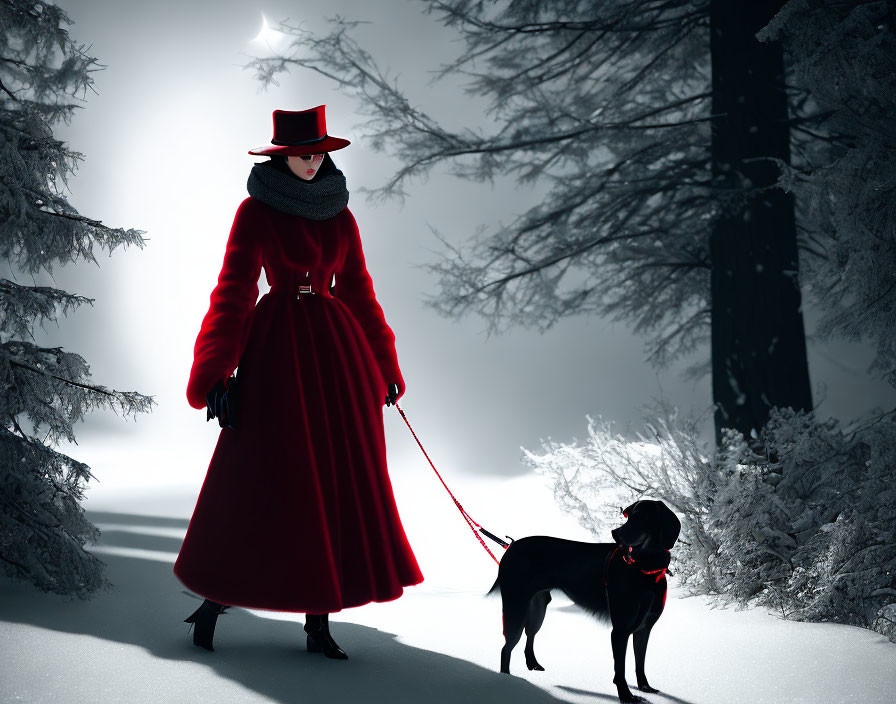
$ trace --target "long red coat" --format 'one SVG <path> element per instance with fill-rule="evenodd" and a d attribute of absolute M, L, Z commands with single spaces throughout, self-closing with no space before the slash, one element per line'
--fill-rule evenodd
<path fill-rule="evenodd" d="M 406 389 L 397 361 L 393 333 L 384 318 L 367 271 L 356 221 L 347 208 L 329 220 L 317 221 L 279 211 L 250 196 L 239 205 L 228 240 L 222 269 L 194 348 L 194 361 L 186 390 L 191 407 L 205 409 L 205 392 L 239 367 L 239 427 L 222 429 L 173 573 L 191 590 L 218 603 L 270 610 L 321 613 L 399 597 L 405 586 L 420 583 L 423 578 L 403 530 L 387 470 L 382 414 L 388 383 L 398 383 L 400 395 Z M 272 290 L 257 302 L 259 274 L 263 265 Z M 309 282 L 319 295 L 296 297 L 296 284 Z M 335 273 L 335 288 L 328 290 Z"/>

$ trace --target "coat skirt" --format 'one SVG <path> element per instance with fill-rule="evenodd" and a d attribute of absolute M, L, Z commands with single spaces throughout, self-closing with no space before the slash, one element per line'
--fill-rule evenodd
<path fill-rule="evenodd" d="M 399 384 L 399 398 L 406 389 L 395 354 L 394 336 L 383 316 L 366 269 L 357 224 L 347 208 L 329 220 L 315 221 L 281 212 L 250 196 L 240 205 L 227 244 L 223 265 L 195 346 L 187 394 L 191 407 L 205 409 L 205 392 L 238 368 L 237 428 L 222 428 L 173 573 L 195 593 L 223 604 L 280 611 L 322 613 L 401 596 L 403 588 L 424 580 L 400 521 L 387 468 L 382 414 L 388 383 Z M 263 266 L 272 289 L 257 301 L 258 277 Z M 298 284 L 309 284 L 316 293 L 297 296 Z"/>

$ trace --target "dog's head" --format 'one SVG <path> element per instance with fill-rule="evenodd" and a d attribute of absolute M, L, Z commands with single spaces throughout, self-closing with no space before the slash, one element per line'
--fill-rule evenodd
<path fill-rule="evenodd" d="M 643 549 L 656 549 L 671 550 L 679 535 L 681 524 L 678 518 L 662 501 L 648 500 L 640 500 L 622 510 L 623 516 L 628 519 L 624 525 L 611 531 L 612 536 L 617 543 L 625 547 L 639 547 Z"/>

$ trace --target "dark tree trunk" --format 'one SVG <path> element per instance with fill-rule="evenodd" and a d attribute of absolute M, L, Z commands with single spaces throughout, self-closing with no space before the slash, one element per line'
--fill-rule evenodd
<path fill-rule="evenodd" d="M 773 158 L 789 163 L 788 103 L 785 90 L 782 48 L 776 43 L 760 43 L 754 36 L 784 4 L 782 0 L 711 0 L 712 110 L 715 116 L 712 132 L 712 171 L 722 211 L 710 234 L 712 327 L 711 344 L 716 440 L 719 444 L 723 427 L 735 428 L 749 437 L 752 430 L 759 431 L 767 421 L 771 406 L 810 410 L 812 406 L 798 276 L 798 264 L 793 196 L 774 186 L 780 171 Z"/>

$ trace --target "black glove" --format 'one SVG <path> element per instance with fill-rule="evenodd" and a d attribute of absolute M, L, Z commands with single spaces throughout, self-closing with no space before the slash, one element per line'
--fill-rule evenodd
<path fill-rule="evenodd" d="M 232 375 L 227 381 L 221 380 L 217 381 L 210 391 L 206 394 L 207 410 L 207 421 L 217 417 L 221 428 L 232 428 L 230 421 L 231 416 L 229 400 L 227 397 L 227 388 L 234 378 Z"/>
<path fill-rule="evenodd" d="M 387 387 L 388 392 L 384 402 L 388 406 L 393 404 L 397 401 L 399 393 L 399 389 L 398 384 L 390 383 Z"/>

